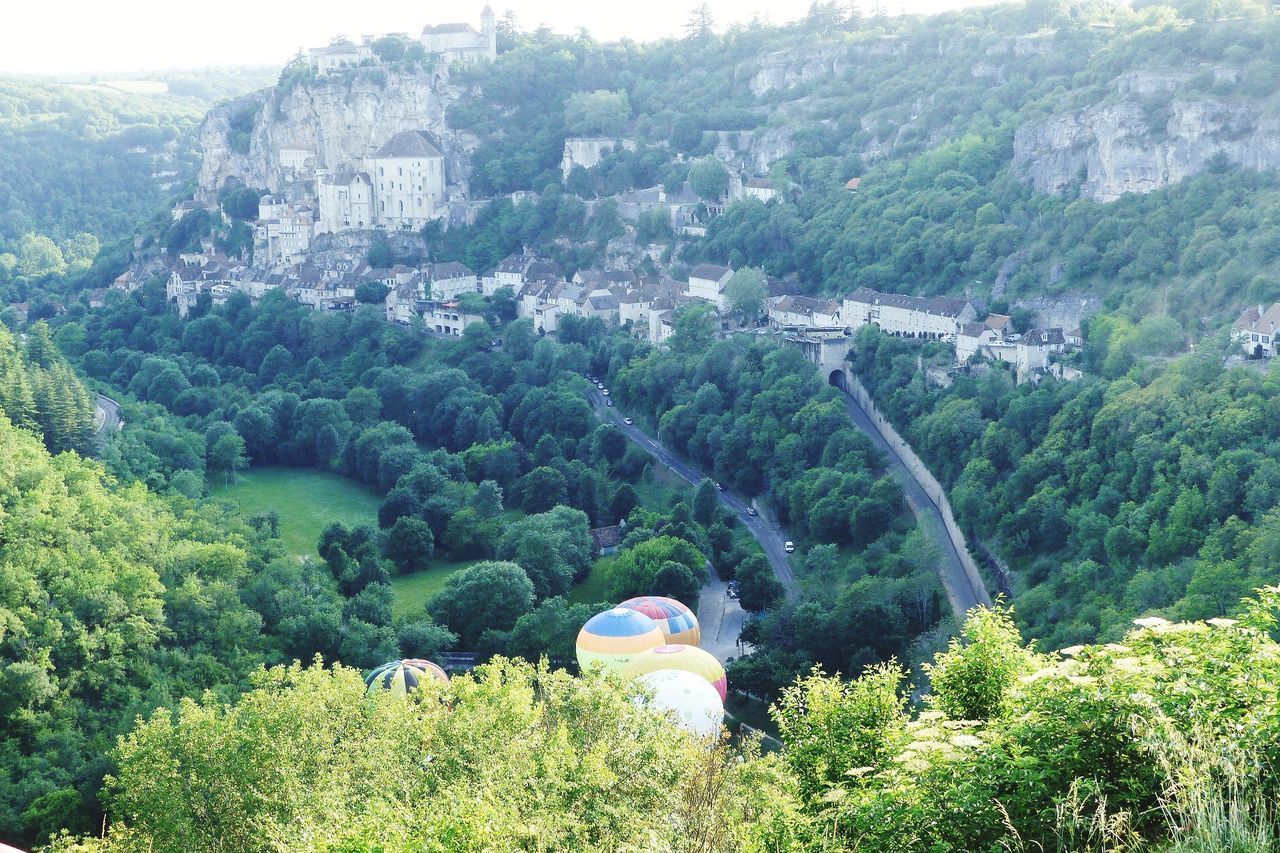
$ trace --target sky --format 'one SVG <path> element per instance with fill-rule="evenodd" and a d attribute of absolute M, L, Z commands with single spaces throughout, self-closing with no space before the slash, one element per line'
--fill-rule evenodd
<path fill-rule="evenodd" d="M 180 3 L 173 0 L 6 0 L 5 24 L 0 29 L 0 72 L 46 74 L 172 69 L 243 65 L 281 65 L 301 48 L 326 45 L 334 36 L 407 32 L 417 35 L 426 23 L 465 21 L 477 26 L 484 0 L 438 0 L 363 2 L 356 0 L 228 0 Z M 497 15 L 512 9 L 522 30 L 545 24 L 562 33 L 585 27 L 600 41 L 627 37 L 644 40 L 679 34 L 697 0 L 643 0 L 639 3 L 593 0 L 490 0 Z M 718 30 L 734 22 L 747 22 L 756 17 L 780 24 L 803 16 L 811 0 L 707 0 Z M 983 0 L 882 0 L 888 13 L 931 13 Z M 872 0 L 861 0 L 864 11 L 872 7 Z"/>

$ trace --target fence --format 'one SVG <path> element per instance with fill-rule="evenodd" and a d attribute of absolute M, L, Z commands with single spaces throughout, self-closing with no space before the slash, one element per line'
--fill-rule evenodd
<path fill-rule="evenodd" d="M 907 471 L 938 510 L 945 532 L 951 543 L 967 578 L 974 599 L 980 604 L 991 605 L 991 599 L 967 545 L 965 537 L 955 520 L 951 506 L 941 485 L 909 445 L 897 432 L 890 422 L 880 414 L 870 395 L 857 377 L 850 371 L 845 371 L 848 384 L 848 392 L 879 431 L 890 448 L 897 456 Z"/>

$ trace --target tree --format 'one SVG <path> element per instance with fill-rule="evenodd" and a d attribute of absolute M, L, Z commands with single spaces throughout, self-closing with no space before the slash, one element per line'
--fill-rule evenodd
<path fill-rule="evenodd" d="M 704 304 L 694 304 L 679 310 L 676 319 L 675 327 L 670 340 L 673 351 L 688 354 L 703 352 L 714 340 L 717 328 L 717 322 L 714 307 Z"/>
<path fill-rule="evenodd" d="M 625 483 L 617 488 L 610 502 L 608 513 L 610 523 L 615 524 L 628 518 L 635 507 L 640 503 L 634 488 Z"/>
<path fill-rule="evenodd" d="M 248 461 L 245 450 L 245 441 L 237 434 L 232 432 L 221 436 L 209 450 L 209 466 L 211 470 L 222 472 L 227 483 L 234 483 L 238 472 L 248 467 Z"/>
<path fill-rule="evenodd" d="M 663 535 L 649 539 L 623 551 L 614 566 L 612 597 L 619 600 L 635 596 L 649 594 L 659 573 L 668 562 L 673 562 L 686 566 L 694 579 L 698 590 L 706 582 L 705 557 L 689 542 L 673 536 Z"/>
<path fill-rule="evenodd" d="M 572 604 L 562 597 L 554 597 L 543 601 L 535 609 L 519 618 L 514 625 L 507 643 L 507 653 L 535 663 L 544 656 L 555 662 L 565 662 L 574 660 L 577 634 L 584 623 L 609 605 L 605 604 Z"/>
<path fill-rule="evenodd" d="M 753 322 L 762 314 L 765 302 L 768 296 L 767 278 L 761 269 L 745 267 L 735 271 L 725 286 L 725 297 L 729 312 L 745 322 Z"/>
<path fill-rule="evenodd" d="M 534 585 L 520 565 L 509 562 L 482 562 L 456 572 L 449 577 L 444 588 L 427 603 L 427 610 L 435 620 L 457 633 L 464 645 L 473 646 L 485 630 L 510 630 L 519 617 L 532 609 L 534 600 Z"/>
<path fill-rule="evenodd" d="M 773 716 L 786 747 L 784 759 L 799 779 L 801 790 L 806 797 L 817 797 L 848 780 L 847 772 L 860 768 L 879 769 L 888 758 L 906 724 L 905 699 L 898 690 L 905 673 L 893 662 L 869 668 L 857 681 L 848 682 L 838 677 L 825 676 L 817 669 L 785 690 L 774 707 Z"/>
<path fill-rule="evenodd" d="M 480 483 L 471 499 L 471 505 L 479 517 L 485 519 L 493 519 L 501 515 L 503 511 L 503 496 L 501 487 L 494 480 L 485 480 Z"/>
<path fill-rule="evenodd" d="M 401 575 L 424 570 L 429 567 L 434 552 L 434 536 L 429 525 L 419 519 L 411 517 L 399 517 L 386 533 L 383 548 L 383 555 L 393 563 Z"/>
<path fill-rule="evenodd" d="M 591 92 L 577 92 L 570 95 L 564 103 L 565 125 L 571 135 L 586 136 L 612 136 L 622 133 L 629 124 L 631 117 L 631 107 L 626 91 L 595 90 Z"/>
<path fill-rule="evenodd" d="M 753 554 L 745 559 L 738 565 L 735 576 L 739 584 L 739 599 L 744 610 L 757 613 L 771 607 L 781 599 L 786 592 L 775 576 L 772 569 L 763 555 Z"/>
<path fill-rule="evenodd" d="M 1024 646 L 1013 622 L 1011 609 L 976 608 L 968 613 L 962 632 L 962 639 L 952 638 L 946 652 L 937 654 L 933 663 L 924 665 L 933 687 L 931 703 L 954 719 L 987 721 L 1002 712 L 1006 698 L 1021 677 L 1033 671 L 1040 662 Z"/>
<path fill-rule="evenodd" d="M 384 303 L 390 290 L 383 282 L 364 282 L 355 288 L 355 297 L 361 304 L 380 305 Z"/>
<path fill-rule="evenodd" d="M 542 466 L 532 470 L 518 481 L 517 487 L 521 496 L 521 506 L 528 514 L 545 512 L 556 506 L 567 503 L 567 483 L 562 473 L 552 467 Z"/>
<path fill-rule="evenodd" d="M 673 561 L 666 561 L 659 569 L 650 588 L 650 594 L 661 596 L 670 597 L 682 602 L 697 602 L 702 583 L 686 565 Z"/>
<path fill-rule="evenodd" d="M 704 2 L 691 10 L 689 19 L 685 26 L 686 36 L 691 39 L 703 39 L 711 37 L 713 33 L 714 20 L 708 4 Z"/>
<path fill-rule="evenodd" d="M 719 201 L 728 190 L 730 177 L 728 169 L 718 160 L 712 157 L 705 157 L 694 162 L 689 169 L 688 179 L 691 189 L 701 198 L 706 201 Z"/>
<path fill-rule="evenodd" d="M 718 518 L 720 502 L 719 492 L 715 484 L 709 479 L 703 479 L 694 492 L 692 504 L 692 518 L 704 527 L 711 524 Z"/>

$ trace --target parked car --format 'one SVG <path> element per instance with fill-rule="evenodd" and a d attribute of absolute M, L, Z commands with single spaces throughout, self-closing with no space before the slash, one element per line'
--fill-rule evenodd
<path fill-rule="evenodd" d="M 632 425 L 633 424 L 633 420 L 629 417 L 624 417 L 623 422 L 624 420 L 624 424 L 628 425 Z"/>
<path fill-rule="evenodd" d="M 784 543 L 784 551 L 787 553 L 794 553 L 795 549 L 794 543 L 789 540 Z"/>
<path fill-rule="evenodd" d="M 734 580 L 728 583 L 727 588 L 727 594 L 730 599 L 737 599 L 739 596 L 739 586 L 738 581 Z"/>
<path fill-rule="evenodd" d="M 614 403 L 612 399 L 608 399 L 607 402 L 607 406 L 612 407 L 614 406 Z"/>
<path fill-rule="evenodd" d="M 609 397 L 610 393 L 608 389 L 602 389 L 602 393 L 605 397 Z"/>
<path fill-rule="evenodd" d="M 747 515 L 754 517 L 758 515 L 758 514 L 755 508 L 749 506 L 747 509 Z"/>

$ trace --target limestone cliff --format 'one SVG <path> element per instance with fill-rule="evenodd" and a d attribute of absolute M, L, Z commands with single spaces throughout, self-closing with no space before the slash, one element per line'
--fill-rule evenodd
<path fill-rule="evenodd" d="M 1266 99 L 1196 97 L 1176 94 L 1187 75 L 1176 72 L 1127 73 L 1113 82 L 1117 95 L 1109 101 L 1065 112 L 1022 126 L 1015 133 L 1013 170 L 1043 192 L 1058 193 L 1078 183 L 1082 197 L 1109 202 L 1128 192 L 1146 193 L 1203 171 L 1220 154 L 1232 163 L 1254 169 L 1280 169 L 1280 120 Z"/>
<path fill-rule="evenodd" d="M 445 113 L 458 94 L 439 75 L 387 73 L 383 79 L 328 77 L 306 81 L 281 96 L 273 91 L 259 93 L 213 109 L 199 132 L 204 156 L 199 178 L 199 193 L 208 198 L 229 179 L 299 198 L 315 169 L 332 169 L 373 152 L 397 132 L 424 129 L 441 141 L 446 158 L 446 177 L 450 184 L 466 183 L 471 141 L 450 130 Z M 233 144 L 234 131 L 251 111 L 253 116 L 247 151 Z M 300 162 L 304 151 L 309 156 L 304 167 Z"/>

